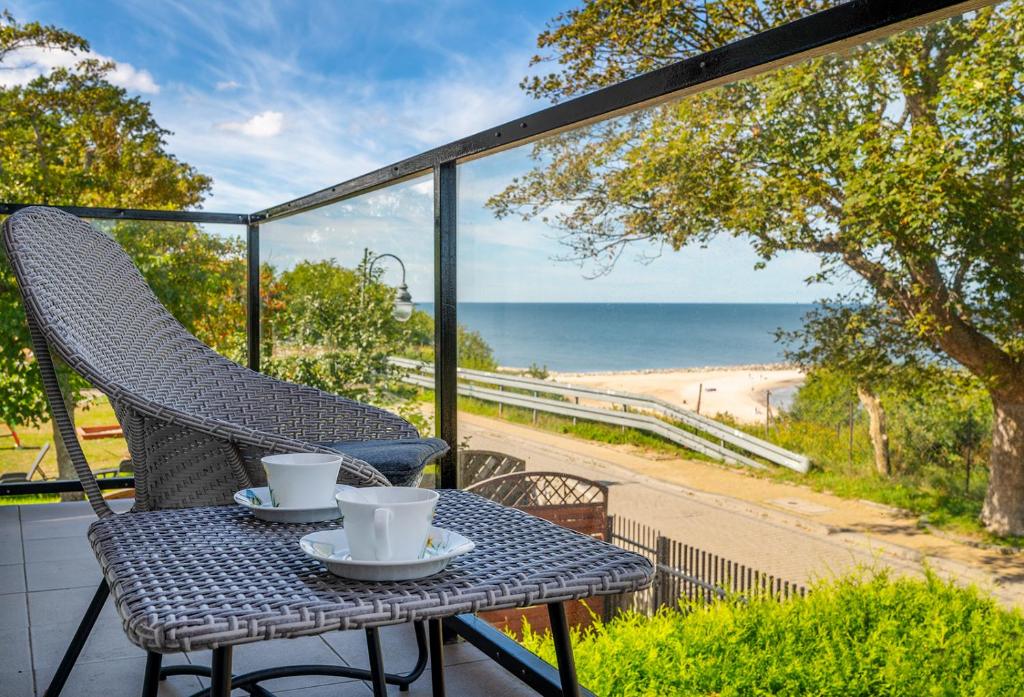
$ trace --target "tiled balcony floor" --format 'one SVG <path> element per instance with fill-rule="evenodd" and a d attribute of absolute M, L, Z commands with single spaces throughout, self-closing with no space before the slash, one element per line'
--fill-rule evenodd
<path fill-rule="evenodd" d="M 100 571 L 84 534 L 95 516 L 86 502 L 56 504 L 0 507 L 0 697 L 27 697 L 43 693 L 100 580 Z M 140 692 L 146 655 L 126 639 L 112 602 L 108 601 L 64 690 L 65 697 L 136 697 Z M 366 667 L 367 659 L 363 632 L 350 631 L 292 640 L 280 640 L 236 647 L 233 664 L 236 672 L 299 663 L 344 663 Z M 446 680 L 450 697 L 481 695 L 492 697 L 536 695 L 470 645 L 446 646 Z M 307 677 L 270 681 L 263 685 L 281 697 L 347 697 L 372 694 L 363 681 L 326 677 Z M 411 625 L 383 629 L 385 667 L 391 672 L 402 672 L 411 667 L 416 657 Z M 161 684 L 161 697 L 187 696 L 206 686 L 193 676 L 176 676 Z M 209 664 L 209 651 L 196 654 L 165 656 L 165 666 L 185 661 Z M 429 669 L 412 687 L 408 695 L 431 695 Z M 114 501 L 116 511 L 129 509 L 131 501 Z M 390 687 L 392 694 L 399 694 L 397 687 Z"/>

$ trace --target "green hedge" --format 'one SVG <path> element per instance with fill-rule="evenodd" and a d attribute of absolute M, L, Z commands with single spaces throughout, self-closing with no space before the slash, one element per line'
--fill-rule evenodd
<path fill-rule="evenodd" d="M 600 695 L 645 696 L 686 695 L 833 695 L 840 696 L 1024 695 L 1024 619 L 1019 612 L 1008 612 L 978 590 L 960 588 L 931 576 L 924 580 L 894 579 L 881 575 L 848 577 L 816 586 L 810 596 L 779 602 L 769 599 L 721 602 L 687 612 L 664 611 L 650 618 L 628 614 L 573 638 L 581 683 Z M 523 644 L 554 664 L 552 641 L 526 628 Z"/>

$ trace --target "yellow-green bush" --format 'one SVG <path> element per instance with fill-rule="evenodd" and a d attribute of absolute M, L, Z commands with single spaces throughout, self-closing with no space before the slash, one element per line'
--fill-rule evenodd
<path fill-rule="evenodd" d="M 664 611 L 650 618 L 629 614 L 573 638 L 581 683 L 599 695 L 620 696 L 713 695 L 717 697 L 759 695 L 833 695 L 837 696 L 1024 695 L 1024 619 L 1019 612 L 1007 611 L 979 591 L 957 587 L 931 576 L 924 580 L 894 579 L 882 575 L 852 576 L 816 586 L 810 595 L 781 602 L 770 599 L 736 600 L 686 608 L 687 612 Z M 549 636 L 526 630 L 523 644 L 554 664 L 554 650 Z"/>

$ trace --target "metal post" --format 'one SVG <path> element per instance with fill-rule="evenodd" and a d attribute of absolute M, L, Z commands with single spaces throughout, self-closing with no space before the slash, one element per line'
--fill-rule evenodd
<path fill-rule="evenodd" d="M 383 660 L 379 632 L 376 626 L 365 630 L 366 632 L 372 691 L 374 697 L 387 697 L 387 688 L 385 678 Z"/>
<path fill-rule="evenodd" d="M 144 675 L 144 679 L 142 691 L 142 697 L 157 697 L 161 675 L 162 654 L 154 652 L 147 652 L 147 658 Z"/>
<path fill-rule="evenodd" d="M 251 222 L 247 227 L 247 343 L 248 367 L 255 371 L 260 371 L 260 316 L 261 312 L 260 283 L 259 225 Z"/>
<path fill-rule="evenodd" d="M 444 676 L 443 639 L 442 621 L 438 619 L 428 620 L 429 648 L 431 672 L 432 693 L 433 697 L 444 697 L 446 693 Z"/>
<path fill-rule="evenodd" d="M 211 664 L 211 678 L 210 693 L 211 697 L 230 697 L 232 690 L 232 645 L 213 649 Z"/>
<path fill-rule="evenodd" d="M 458 441 L 457 408 L 457 288 L 456 284 L 457 256 L 457 172 L 455 162 L 451 161 L 434 166 L 434 243 L 435 289 L 435 415 L 437 435 L 452 447 L 440 460 L 440 488 L 458 488 L 457 445 Z"/>
<path fill-rule="evenodd" d="M 551 603 L 547 606 L 562 690 L 563 697 L 580 697 L 581 694 L 576 672 L 568 625 L 563 603 Z"/>

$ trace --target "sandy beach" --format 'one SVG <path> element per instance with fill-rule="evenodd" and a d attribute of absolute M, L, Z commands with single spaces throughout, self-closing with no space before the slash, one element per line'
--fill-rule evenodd
<path fill-rule="evenodd" d="M 804 373 L 796 368 L 773 365 L 744 366 L 664 370 L 587 373 L 551 372 L 551 378 L 563 383 L 649 395 L 695 411 L 700 394 L 700 413 L 710 416 L 727 413 L 744 422 L 763 422 L 765 418 L 766 393 L 770 391 L 773 414 L 777 405 L 788 405 L 796 389 L 804 381 Z"/>

